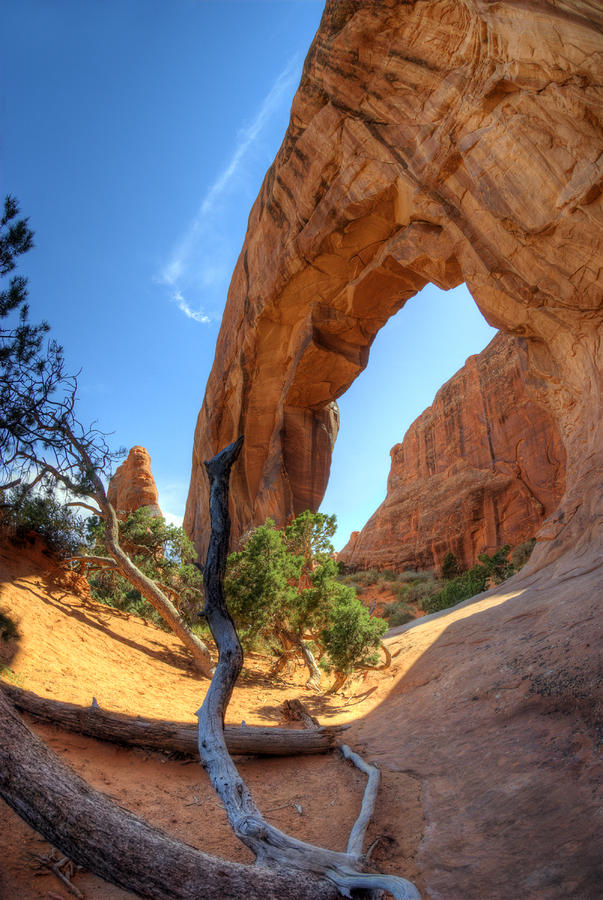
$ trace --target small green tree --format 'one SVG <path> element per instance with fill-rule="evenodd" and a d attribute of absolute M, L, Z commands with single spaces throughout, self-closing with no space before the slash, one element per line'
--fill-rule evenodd
<path fill-rule="evenodd" d="M 19 218 L 19 207 L 15 198 L 9 195 L 4 202 L 4 209 L 0 219 L 0 279 L 10 276 L 0 290 L 0 492 L 21 483 L 21 477 L 14 472 L 20 442 L 34 421 L 37 411 L 46 407 L 49 398 L 61 385 L 64 379 L 62 350 L 53 340 L 44 347 L 44 339 L 50 328 L 46 322 L 33 326 L 29 320 L 27 277 L 13 274 L 19 257 L 33 248 L 33 233 L 29 227 L 27 219 Z"/>
<path fill-rule="evenodd" d="M 331 539 L 336 527 L 336 517 L 305 511 L 282 531 L 276 528 L 272 519 L 254 529 L 240 551 L 229 556 L 225 585 L 230 609 L 244 640 L 249 641 L 260 634 L 266 641 L 277 640 L 280 646 L 274 672 L 281 671 L 290 657 L 301 654 L 309 673 L 308 685 L 317 689 L 322 678 L 310 644 L 315 646 L 321 654 L 326 650 L 327 663 L 343 676 L 373 652 L 387 626 L 380 620 L 371 618 L 352 590 L 338 582 L 338 567 L 332 558 L 333 550 Z M 347 654 L 344 648 L 346 627 L 350 636 Z M 343 612 L 346 604 L 349 608 L 346 619 Z M 333 649 L 333 656 L 327 647 L 327 642 Z"/>
<path fill-rule="evenodd" d="M 196 558 L 196 552 L 192 543 L 182 528 L 166 523 L 163 517 L 155 515 L 146 508 L 140 508 L 119 524 L 119 537 L 121 546 L 141 572 L 156 583 L 171 598 L 184 620 L 191 626 L 197 622 L 197 614 L 202 604 L 202 575 L 193 563 Z M 160 625 L 164 625 L 162 618 L 131 583 L 108 561 L 106 565 L 93 561 L 103 553 L 105 544 L 104 521 L 94 516 L 87 520 L 88 550 L 94 555 L 88 559 L 87 565 L 93 569 L 86 574 L 94 597 L 110 605 L 135 613 Z"/>
<path fill-rule="evenodd" d="M 336 672 L 336 680 L 333 690 L 337 690 L 345 681 L 354 668 L 363 667 L 374 667 L 378 661 L 378 650 L 388 625 L 384 619 L 371 616 L 368 610 L 357 597 L 353 589 L 340 584 L 338 592 L 330 609 L 326 626 L 321 633 L 321 641 Z"/>

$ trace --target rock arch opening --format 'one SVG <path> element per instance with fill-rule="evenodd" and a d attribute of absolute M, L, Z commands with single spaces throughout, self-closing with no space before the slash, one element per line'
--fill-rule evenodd
<path fill-rule="evenodd" d="M 464 284 L 446 293 L 429 284 L 386 323 L 375 338 L 367 367 L 339 399 L 340 425 L 333 452 L 330 476 L 321 509 L 337 514 L 339 524 L 334 546 L 339 550 L 346 544 L 352 531 L 360 530 L 384 500 L 391 463 L 390 451 L 402 438 L 411 424 L 432 404 L 437 392 L 465 363 L 468 357 L 482 351 L 497 333 L 484 319 Z"/>

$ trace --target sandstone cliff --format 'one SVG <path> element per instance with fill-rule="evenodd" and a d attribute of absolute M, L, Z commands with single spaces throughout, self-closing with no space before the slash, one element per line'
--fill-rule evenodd
<path fill-rule="evenodd" d="M 557 420 L 567 454 L 566 490 L 557 513 L 546 523 L 531 567 L 558 559 L 572 546 L 587 569 L 602 542 L 595 530 L 600 506 L 601 425 L 600 390 L 602 284 L 600 75 L 603 54 L 599 5 L 589 0 L 526 3 L 441 0 L 425 3 L 328 1 L 321 25 L 308 54 L 287 133 L 250 214 L 248 233 L 232 279 L 213 365 L 195 435 L 192 478 L 184 524 L 203 555 L 209 534 L 207 486 L 202 462 L 243 432 L 247 440 L 232 479 L 233 539 L 269 514 L 280 521 L 319 501 L 326 484 L 337 419 L 334 404 L 366 364 L 371 343 L 383 323 L 429 281 L 446 289 L 465 281 L 487 320 L 498 329 L 524 338 L 531 391 Z"/>
<path fill-rule="evenodd" d="M 479 553 L 491 553 L 506 543 L 514 546 L 534 536 L 544 519 L 556 509 L 563 492 L 565 471 L 565 454 L 558 431 L 550 414 L 532 400 L 526 390 L 527 353 L 524 340 L 498 334 L 483 352 L 468 359 L 466 365 L 438 391 L 433 403 L 409 428 L 402 442 L 392 448 L 386 499 L 360 532 L 355 532 L 338 558 L 353 568 L 439 568 L 447 552 L 453 552 L 466 569 L 475 563 Z"/>
<path fill-rule="evenodd" d="M 129 514 L 142 507 L 147 507 L 155 516 L 162 516 L 159 502 L 157 488 L 151 470 L 151 461 L 149 453 L 144 447 L 134 446 L 130 451 L 127 458 L 117 469 L 110 481 L 107 493 L 108 500 L 112 504 L 118 515 Z"/>

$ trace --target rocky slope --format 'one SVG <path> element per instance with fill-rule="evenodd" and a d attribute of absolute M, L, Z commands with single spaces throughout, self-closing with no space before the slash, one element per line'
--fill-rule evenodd
<path fill-rule="evenodd" d="M 570 547 L 578 547 L 585 566 L 601 540 L 594 530 L 600 511 L 601 418 L 600 413 L 601 198 L 600 75 L 603 50 L 599 5 L 589 0 L 529 3 L 440 0 L 423 3 L 330 0 L 307 58 L 285 138 L 251 212 L 247 236 L 232 280 L 213 365 L 195 435 L 192 478 L 184 524 L 203 554 L 208 536 L 207 487 L 202 462 L 242 433 L 247 437 L 242 458 L 233 474 L 233 541 L 251 524 L 271 515 L 280 521 L 319 501 L 326 484 L 337 419 L 334 403 L 366 365 L 372 340 L 384 322 L 429 281 L 447 289 L 465 281 L 487 320 L 501 330 L 524 338 L 531 389 L 557 420 L 567 454 L 566 491 L 557 514 L 548 521 L 531 565 L 558 558 Z"/>
<path fill-rule="evenodd" d="M 159 504 L 158 493 L 151 469 L 151 460 L 148 452 L 143 446 L 135 446 L 130 450 L 127 458 L 117 469 L 110 481 L 107 493 L 108 499 L 119 515 L 129 514 L 142 507 L 148 508 L 155 516 L 163 516 Z"/>
<path fill-rule="evenodd" d="M 465 569 L 473 565 L 480 553 L 491 553 L 506 543 L 515 546 L 535 535 L 544 518 L 555 511 L 563 492 L 565 476 L 565 454 L 558 431 L 550 414 L 532 400 L 526 389 L 527 354 L 524 340 L 498 334 L 483 352 L 468 359 L 464 367 L 441 388 L 430 407 L 410 426 L 402 442 L 392 448 L 386 499 L 359 533 L 355 531 L 338 558 L 352 568 L 439 568 L 447 552 L 453 552 Z"/>

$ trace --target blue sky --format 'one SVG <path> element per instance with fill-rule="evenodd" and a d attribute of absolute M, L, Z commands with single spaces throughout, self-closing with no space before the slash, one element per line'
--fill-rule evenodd
<path fill-rule="evenodd" d="M 176 518 L 183 513 L 190 474 L 193 430 L 209 372 L 230 276 L 243 241 L 250 208 L 284 134 L 304 58 L 321 17 L 323 3 L 310 0 L 22 0 L 1 6 L 0 19 L 4 43 L 0 61 L 0 176 L 2 192 L 16 195 L 36 234 L 36 248 L 24 257 L 20 270 L 30 278 L 31 320 L 48 319 L 72 369 L 80 369 L 80 416 L 114 432 L 115 445 L 148 447 L 164 513 Z M 324 508 L 339 517 L 338 545 L 372 513 L 385 494 L 390 449 L 411 422 L 431 401 L 438 387 L 493 336 L 465 289 L 444 293 L 428 288 L 387 324 L 374 343 L 369 367 L 341 400 L 342 424 Z"/>

